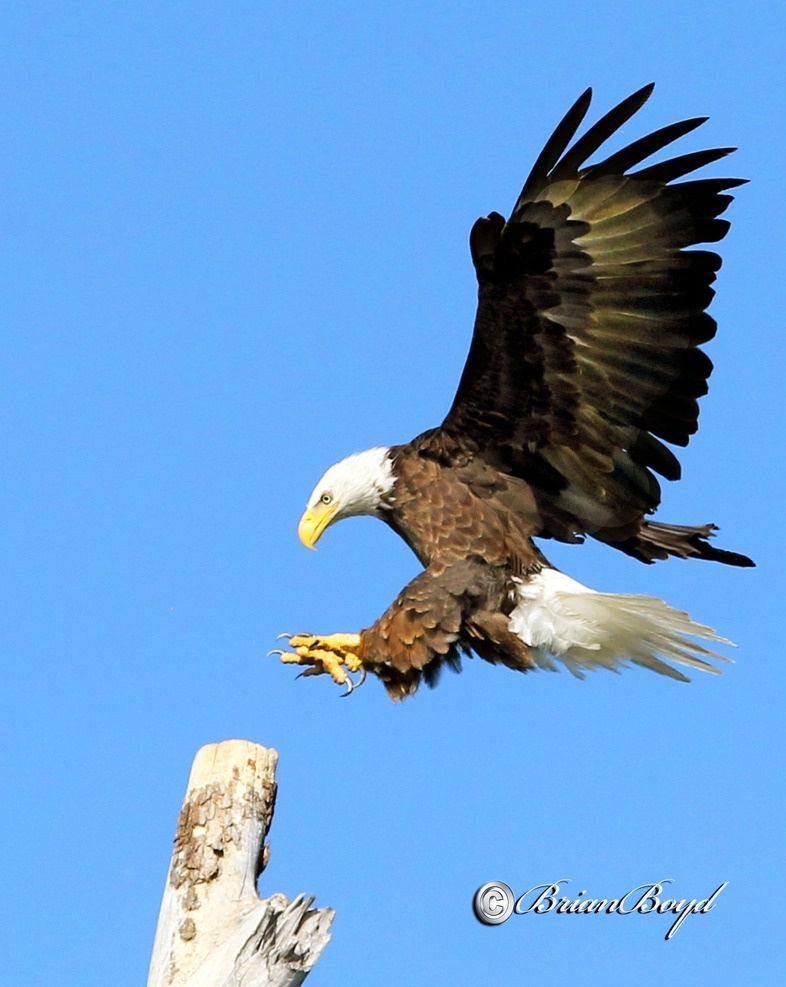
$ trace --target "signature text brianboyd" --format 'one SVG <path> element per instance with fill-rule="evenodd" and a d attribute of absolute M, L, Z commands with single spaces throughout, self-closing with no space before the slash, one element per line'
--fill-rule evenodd
<path fill-rule="evenodd" d="M 674 882 L 672 878 L 664 879 L 658 883 L 639 885 L 619 897 L 610 899 L 585 897 L 587 890 L 582 890 L 573 898 L 560 895 L 562 885 L 571 883 L 569 879 L 564 878 L 552 883 L 537 885 L 517 897 L 506 883 L 496 881 L 488 882 L 478 889 L 474 897 L 473 906 L 476 917 L 484 924 L 495 925 L 503 923 L 513 914 L 545 914 L 552 912 L 559 914 L 668 914 L 676 917 L 664 937 L 669 940 L 688 916 L 694 914 L 705 914 L 713 908 L 718 897 L 729 883 L 724 881 L 709 897 L 702 899 L 681 899 L 664 896 L 664 887 Z"/>

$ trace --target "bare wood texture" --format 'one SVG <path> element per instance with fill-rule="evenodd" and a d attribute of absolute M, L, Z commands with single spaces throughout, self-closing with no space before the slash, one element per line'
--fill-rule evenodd
<path fill-rule="evenodd" d="M 312 968 L 330 938 L 329 928 L 335 913 L 331 908 L 311 909 L 313 899 L 300 895 L 290 903 L 281 893 L 262 900 L 257 896 L 256 881 L 267 861 L 269 846 L 264 842 L 273 816 L 276 793 L 275 771 L 278 752 L 247 741 L 231 740 L 203 747 L 196 755 L 178 822 L 171 865 L 162 901 L 147 987 L 297 987 Z"/>

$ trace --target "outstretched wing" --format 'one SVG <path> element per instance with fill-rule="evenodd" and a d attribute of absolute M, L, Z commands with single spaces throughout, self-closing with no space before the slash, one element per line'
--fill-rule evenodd
<path fill-rule="evenodd" d="M 549 518 L 560 514 L 574 532 L 593 532 L 625 524 L 656 508 L 661 495 L 654 471 L 670 480 L 680 477 L 679 461 L 663 442 L 684 446 L 698 426 L 698 398 L 705 393 L 712 364 L 698 346 L 713 337 L 717 324 L 705 311 L 714 294 L 711 285 L 722 260 L 713 252 L 686 247 L 722 240 L 730 224 L 719 218 L 733 197 L 724 193 L 744 180 L 705 178 L 674 183 L 691 172 L 730 153 L 730 148 L 693 152 L 633 171 L 642 161 L 700 125 L 706 117 L 675 123 L 638 140 L 594 165 L 584 162 L 645 103 L 653 88 L 650 84 L 623 101 L 569 146 L 588 108 L 592 90 L 583 94 L 559 125 L 539 157 L 508 220 L 496 213 L 477 221 L 469 239 L 479 283 L 479 305 L 468 359 L 451 410 L 431 441 L 432 449 L 466 448 L 507 473 L 527 480 L 548 504 L 542 533 L 565 537 L 570 532 L 549 529 Z"/>

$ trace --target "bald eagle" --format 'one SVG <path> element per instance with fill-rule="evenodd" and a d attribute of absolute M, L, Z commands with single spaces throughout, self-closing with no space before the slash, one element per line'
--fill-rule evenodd
<path fill-rule="evenodd" d="M 591 89 L 575 102 L 542 150 L 508 219 L 495 212 L 474 223 L 469 243 L 480 290 L 470 351 L 452 405 L 443 423 L 402 445 L 369 449 L 332 466 L 315 487 L 299 526 L 300 540 L 312 548 L 328 526 L 353 514 L 378 516 L 407 542 L 424 568 L 374 624 L 358 634 L 288 635 L 290 651 L 277 651 L 283 661 L 304 666 L 306 675 L 326 673 L 349 690 L 372 671 L 396 700 L 414 693 L 422 681 L 433 685 L 442 666 L 458 667 L 462 652 L 520 671 L 564 665 L 580 678 L 587 669 L 618 667 L 630 662 L 687 682 L 669 662 L 707 671 L 718 671 L 707 659 L 724 658 L 700 642 L 729 644 L 710 629 L 654 597 L 593 591 L 550 565 L 532 537 L 576 543 L 588 535 L 645 563 L 674 556 L 750 567 L 752 560 L 709 543 L 715 525 L 680 526 L 648 520 L 662 498 L 657 476 L 678 480 L 681 465 L 665 443 L 684 447 L 697 428 L 699 397 L 706 393 L 712 363 L 699 347 L 714 336 L 717 324 L 707 312 L 721 260 L 716 253 L 692 247 L 722 240 L 730 224 L 721 218 L 740 179 L 708 178 L 675 181 L 735 150 L 723 148 L 687 153 L 639 168 L 639 164 L 704 122 L 706 118 L 690 119 L 661 128 L 591 165 L 584 162 L 645 103 L 654 86 L 648 85 L 621 102 L 571 144 L 590 104 Z"/>

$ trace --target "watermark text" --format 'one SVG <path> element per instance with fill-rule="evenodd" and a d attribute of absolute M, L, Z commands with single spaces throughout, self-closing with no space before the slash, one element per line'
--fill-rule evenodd
<path fill-rule="evenodd" d="M 489 925 L 501 925 L 513 914 L 592 914 L 645 915 L 652 914 L 675 916 L 664 938 L 669 941 L 689 916 L 705 914 L 713 908 L 721 892 L 729 885 L 725 881 L 710 896 L 700 899 L 666 897 L 666 886 L 673 883 L 673 878 L 668 878 L 656 883 L 640 885 L 615 898 L 594 898 L 587 896 L 587 890 L 581 890 L 572 898 L 562 894 L 562 886 L 572 883 L 569 878 L 563 878 L 557 881 L 533 886 L 522 894 L 516 896 L 508 885 L 499 881 L 488 882 L 478 889 L 473 900 L 474 913 L 480 922 Z"/>

